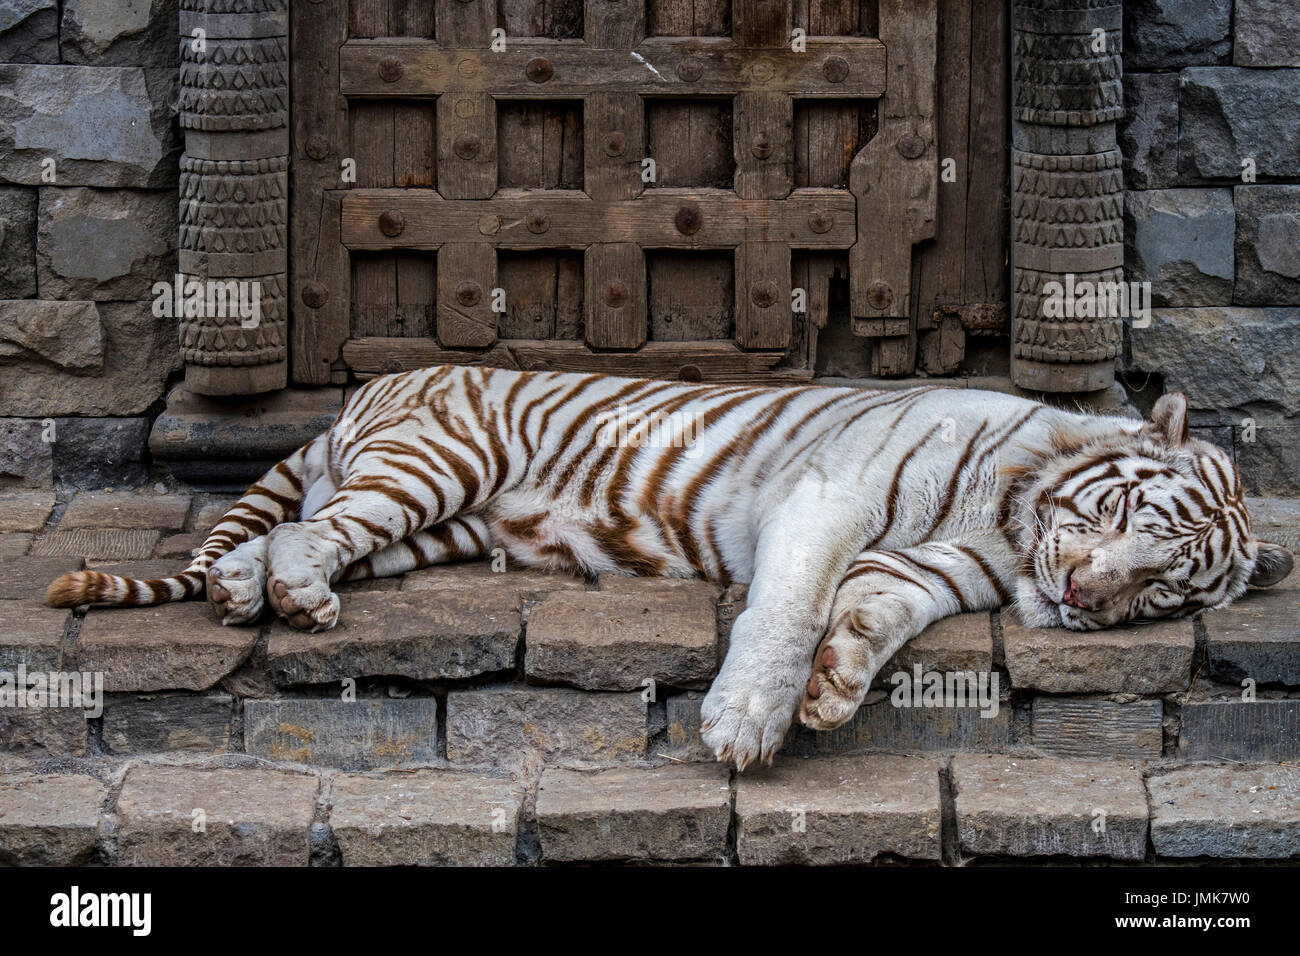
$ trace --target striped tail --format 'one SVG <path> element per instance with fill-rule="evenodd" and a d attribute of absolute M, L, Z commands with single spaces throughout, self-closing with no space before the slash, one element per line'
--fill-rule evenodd
<path fill-rule="evenodd" d="M 64 574 L 47 587 L 46 602 L 50 607 L 71 607 L 83 605 L 125 606 L 145 606 L 189 599 L 201 595 L 205 589 L 206 573 L 211 564 L 244 542 L 265 534 L 278 524 L 296 519 L 307 488 L 321 473 L 327 440 L 327 433 L 318 437 L 275 466 L 245 492 L 209 533 L 197 555 L 185 569 L 174 576 L 145 580 L 127 578 L 96 571 L 81 571 Z"/>

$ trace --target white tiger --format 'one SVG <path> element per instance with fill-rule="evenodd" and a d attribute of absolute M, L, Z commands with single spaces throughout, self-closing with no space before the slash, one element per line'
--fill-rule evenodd
<path fill-rule="evenodd" d="M 750 583 L 747 607 L 734 623 L 729 651 L 703 704 L 702 737 L 718 756 L 742 768 L 756 759 L 771 760 L 796 713 L 810 728 L 831 729 L 852 717 L 880 665 L 931 622 L 956 612 L 996 607 L 1012 596 L 1028 625 L 1094 629 L 1132 618 L 1171 616 L 1226 605 L 1250 585 L 1271 585 L 1291 572 L 1291 553 L 1253 538 L 1235 465 L 1221 449 L 1189 437 L 1183 396 L 1163 396 L 1148 423 L 1071 413 L 1000 393 L 930 387 L 893 391 L 700 385 L 577 374 L 442 366 L 374 379 L 355 393 L 332 428 L 266 474 L 217 525 L 190 566 L 176 577 L 142 582 L 89 571 L 66 575 L 50 585 L 52 605 L 153 603 L 207 594 L 224 624 L 252 622 L 267 605 L 296 628 L 332 628 L 341 607 L 330 582 L 395 574 L 433 563 L 479 556 L 499 545 L 521 564 L 557 570 L 686 576 Z"/>

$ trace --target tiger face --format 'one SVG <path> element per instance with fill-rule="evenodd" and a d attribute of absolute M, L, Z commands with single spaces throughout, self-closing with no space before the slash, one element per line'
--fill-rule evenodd
<path fill-rule="evenodd" d="M 1186 401 L 1179 393 L 1159 399 L 1149 421 L 1120 439 L 1086 444 L 1049 461 L 1021 501 L 1033 508 L 1031 542 L 1024 561 L 1018 595 L 1023 619 L 1033 626 L 1062 626 L 1077 630 L 1101 629 L 1128 620 L 1185 616 L 1204 609 L 1224 607 L 1251 586 L 1268 586 L 1284 579 L 1294 566 L 1291 552 L 1253 537 L 1238 475 L 1231 459 L 1219 447 L 1188 437 Z"/>

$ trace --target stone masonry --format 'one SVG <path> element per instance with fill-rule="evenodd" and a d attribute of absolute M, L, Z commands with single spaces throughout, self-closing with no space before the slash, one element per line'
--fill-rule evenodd
<path fill-rule="evenodd" d="M 1280 0 L 1125 0 L 1124 87 L 1126 114 L 1119 133 L 1126 177 L 1125 228 L 1125 279 L 1150 283 L 1153 309 L 1148 326 L 1127 328 L 1126 384 L 1140 389 L 1154 374 L 1164 389 L 1187 393 L 1198 435 L 1232 448 L 1250 494 L 1294 494 L 1300 487 L 1300 412 L 1295 385 L 1300 378 L 1300 173 L 1300 31 L 1294 5 Z"/>
<path fill-rule="evenodd" d="M 469 563 L 343 586 L 341 624 L 323 635 L 306 635 L 267 619 L 251 627 L 221 627 L 204 601 L 135 609 L 55 610 L 42 605 L 43 588 L 57 574 L 83 567 L 148 578 L 178 570 L 229 500 L 200 494 L 82 493 L 59 506 L 48 493 L 0 493 L 0 863 L 405 865 L 690 862 L 752 865 L 1049 860 L 1295 859 L 1300 856 L 1300 820 L 1293 800 L 1300 749 L 1300 581 L 1297 577 L 1202 618 L 1084 633 L 1024 628 L 1011 610 L 955 616 L 933 626 L 888 662 L 857 716 L 833 733 L 793 728 L 774 766 L 736 773 L 716 763 L 699 738 L 700 704 L 745 599 L 745 587 L 605 576 L 596 582 Z M 103 681 L 102 711 L 18 704 L 11 690 L 18 669 L 86 674 Z M 1284 541 L 1300 536 L 1300 504 L 1251 501 L 1258 525 Z M 984 698 L 926 697 L 927 679 L 986 678 Z"/>

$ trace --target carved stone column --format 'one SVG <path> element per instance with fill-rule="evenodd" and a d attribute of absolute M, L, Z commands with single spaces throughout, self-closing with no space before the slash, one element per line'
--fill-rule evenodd
<path fill-rule="evenodd" d="M 1094 391 L 1114 383 L 1114 365 L 1121 345 L 1122 323 L 1119 317 L 1053 315 L 1046 301 L 1053 284 L 1105 283 L 1122 282 L 1123 246 L 1123 182 L 1120 153 L 1116 145 L 1116 123 L 1122 114 L 1121 61 L 1122 0 L 1015 0 L 1013 31 L 1012 265 L 1013 269 L 1012 378 L 1018 386 L 1041 391 Z"/>
<path fill-rule="evenodd" d="M 182 316 L 179 332 L 188 388 L 194 393 L 214 395 L 251 394 L 285 387 L 287 371 L 287 251 L 289 139 L 288 0 L 180 0 L 180 106 L 185 145 L 180 178 L 180 272 L 188 279 L 257 283 L 260 316 L 254 321 L 235 314 Z"/>

